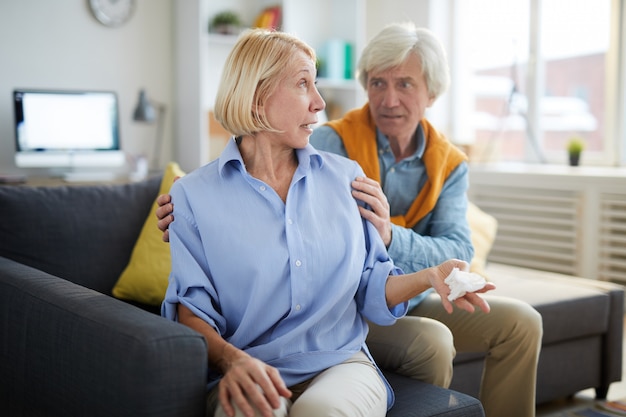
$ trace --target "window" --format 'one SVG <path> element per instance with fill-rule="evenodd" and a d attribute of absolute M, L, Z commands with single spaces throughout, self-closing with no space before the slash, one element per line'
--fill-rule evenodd
<path fill-rule="evenodd" d="M 464 0 L 459 47 L 470 51 L 467 59 L 470 75 L 461 79 L 471 86 L 465 89 L 473 94 L 472 125 L 474 140 L 474 158 L 481 161 L 535 161 L 562 164 L 567 162 L 566 143 L 573 136 L 582 136 L 586 143 L 585 160 L 587 164 L 613 165 L 616 154 L 612 136 L 617 130 L 607 126 L 607 120 L 618 119 L 607 112 L 607 92 L 611 83 L 607 62 L 619 62 L 609 58 L 611 35 L 611 7 L 619 8 L 619 2 L 602 0 Z"/>

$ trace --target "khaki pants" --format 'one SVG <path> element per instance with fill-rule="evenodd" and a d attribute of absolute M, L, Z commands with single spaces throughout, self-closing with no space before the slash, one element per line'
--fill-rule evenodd
<path fill-rule="evenodd" d="M 283 403 L 281 407 L 274 411 L 274 417 L 315 417 L 326 416 L 385 417 L 387 410 L 387 396 L 386 387 L 377 370 L 363 352 L 359 352 L 346 361 L 322 372 L 305 384 L 300 384 L 294 389 L 294 393 L 300 394 L 294 400 L 282 398 Z M 207 403 L 207 416 L 226 417 L 222 407 L 217 402 L 217 386 L 209 392 Z M 243 417 L 242 413 L 237 408 L 235 417 Z"/>
<path fill-rule="evenodd" d="M 490 313 L 486 314 L 479 310 L 469 313 L 456 308 L 452 314 L 448 314 L 441 305 L 440 296 L 432 294 L 393 326 L 384 327 L 371 325 L 367 343 L 376 362 L 382 368 L 396 371 L 410 377 L 445 387 L 449 386 L 452 375 L 452 360 L 456 352 L 487 352 L 479 396 L 487 417 L 527 417 L 535 415 L 536 371 L 542 336 L 542 323 L 540 314 L 526 303 L 513 299 L 488 295 L 483 295 L 491 307 Z"/>

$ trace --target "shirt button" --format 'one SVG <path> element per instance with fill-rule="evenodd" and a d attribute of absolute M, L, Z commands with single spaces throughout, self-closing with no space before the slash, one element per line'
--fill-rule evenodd
<path fill-rule="evenodd" d="M 291 225 L 292 223 L 293 225 L 293 220 L 292 219 L 288 219 L 287 222 L 287 223 Z"/>
<path fill-rule="evenodd" d="M 296 311 L 300 311 L 301 309 L 301 305 L 299 304 L 295 306 Z"/>
<path fill-rule="evenodd" d="M 391 173 L 395 173 L 395 168 L 391 168 L 390 171 Z"/>
<path fill-rule="evenodd" d="M 302 262 L 299 260 L 296 260 L 295 264 L 298 268 L 299 267 L 302 265 Z"/>
<path fill-rule="evenodd" d="M 261 191 L 265 191 L 266 189 L 267 188 L 263 185 L 259 187 Z"/>

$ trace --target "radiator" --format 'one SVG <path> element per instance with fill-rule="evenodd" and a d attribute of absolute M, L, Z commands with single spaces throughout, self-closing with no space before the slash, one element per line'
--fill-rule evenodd
<path fill-rule="evenodd" d="M 480 186 L 473 194 L 471 198 L 481 209 L 498 219 L 498 228 L 496 238 L 488 259 L 490 261 L 567 274 L 575 275 L 578 269 L 578 244 L 581 232 L 580 224 L 581 200 L 580 195 L 575 191 L 547 190 L 533 188 L 498 186 Z"/>
<path fill-rule="evenodd" d="M 626 284 L 626 195 L 620 194 L 602 193 L 600 196 L 600 208 L 598 256 L 598 278 L 602 280 L 621 282 Z"/>
<path fill-rule="evenodd" d="M 594 167 L 573 167 L 550 165 L 522 165 L 506 164 L 493 167 L 471 167 L 469 199 L 498 220 L 498 231 L 488 261 L 626 284 L 626 169 Z"/>

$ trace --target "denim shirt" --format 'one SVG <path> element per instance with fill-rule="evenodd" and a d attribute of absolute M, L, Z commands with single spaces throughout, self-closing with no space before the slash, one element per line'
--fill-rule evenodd
<path fill-rule="evenodd" d="M 387 251 L 395 264 L 407 273 L 414 272 L 439 264 L 448 259 L 455 258 L 470 262 L 474 254 L 468 222 L 466 218 L 467 206 L 467 191 L 469 184 L 469 175 L 467 162 L 463 162 L 452 172 L 445 182 L 435 208 L 412 228 L 392 225 L 392 239 Z M 417 149 L 413 155 L 397 162 L 390 147 L 388 139 L 377 129 L 377 142 L 382 188 L 389 202 L 391 216 L 405 214 L 427 180 L 427 175 L 422 158 L 426 143 L 421 124 L 416 132 L 417 140 Z M 328 126 L 321 126 L 316 128 L 310 138 L 310 143 L 317 149 L 335 153 L 344 156 L 348 155 L 341 139 L 334 129 Z M 413 298 L 409 303 L 409 309 L 413 308 L 428 294 L 430 290 Z"/>

